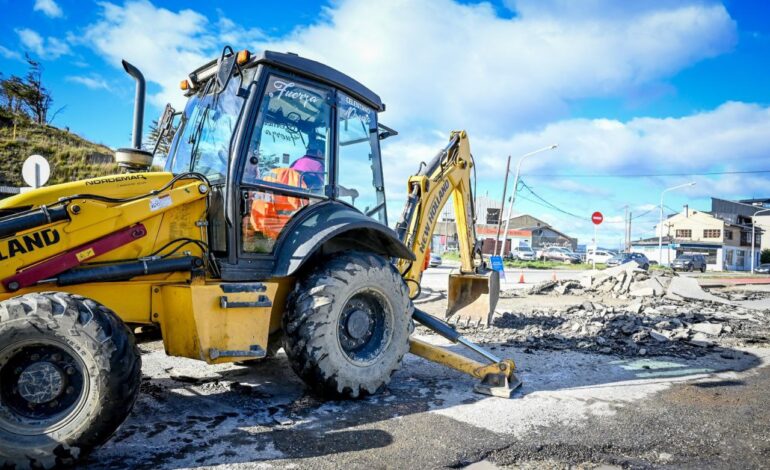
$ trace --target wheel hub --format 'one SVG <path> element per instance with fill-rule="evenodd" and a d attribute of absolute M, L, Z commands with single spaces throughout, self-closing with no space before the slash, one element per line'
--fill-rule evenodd
<path fill-rule="evenodd" d="M 361 340 L 365 338 L 369 332 L 372 323 L 371 315 L 364 311 L 356 309 L 349 315 L 346 325 L 346 329 L 349 336 L 355 340 Z"/>
<path fill-rule="evenodd" d="M 389 329 L 392 322 L 392 312 L 385 307 L 385 303 L 381 300 L 381 296 L 370 291 L 366 291 L 355 295 L 346 303 L 339 320 L 338 338 L 344 352 L 352 362 L 365 363 L 371 361 L 386 347 L 390 336 Z"/>
<path fill-rule="evenodd" d="M 44 420 L 55 420 L 74 406 L 83 391 L 84 383 L 84 375 L 78 362 L 70 353 L 56 346 L 50 345 L 34 345 L 21 348 L 11 355 L 0 369 L 0 401 L 17 415 L 25 419 Z"/>
<path fill-rule="evenodd" d="M 35 404 L 40 404 L 49 402 L 55 399 L 61 394 L 64 389 L 64 377 L 62 371 L 57 367 L 49 362 L 37 362 L 28 366 L 20 375 L 17 383 L 19 395 L 28 402 Z"/>

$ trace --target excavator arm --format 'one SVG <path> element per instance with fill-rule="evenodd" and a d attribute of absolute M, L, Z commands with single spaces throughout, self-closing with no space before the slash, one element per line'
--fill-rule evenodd
<path fill-rule="evenodd" d="M 396 229 L 400 238 L 415 255 L 415 261 L 400 260 L 397 265 L 409 287 L 411 297 L 416 298 L 420 291 L 420 281 L 429 255 L 431 242 L 439 214 L 451 196 L 453 201 L 461 262 L 460 269 L 449 274 L 447 318 L 460 323 L 489 325 L 499 296 L 499 273 L 486 269 L 475 232 L 475 210 L 470 178 L 474 165 L 466 131 L 451 132 L 449 143 L 426 165 L 421 165 L 420 170 L 408 180 L 408 198 Z M 465 338 L 449 325 L 421 310 L 415 309 L 413 319 L 454 343 L 462 345 L 485 359 L 486 363 L 479 362 L 445 348 L 410 337 L 410 351 L 416 355 L 459 371 L 481 380 L 474 389 L 478 392 L 499 397 L 510 397 L 521 382 L 515 373 L 515 363 L 510 359 L 501 359 Z"/>
<path fill-rule="evenodd" d="M 449 278 L 447 318 L 453 321 L 489 325 L 499 295 L 499 273 L 487 270 L 478 245 L 475 230 L 475 211 L 470 178 L 474 164 L 466 131 L 453 131 L 450 136 L 449 142 L 427 165 L 422 165 L 418 173 L 408 179 L 408 198 L 396 229 L 400 239 L 415 253 L 416 261 L 400 260 L 397 266 L 408 284 L 412 298 L 419 296 L 420 282 L 439 215 L 451 195 L 453 203 L 461 262 L 459 271 L 451 273 Z"/>

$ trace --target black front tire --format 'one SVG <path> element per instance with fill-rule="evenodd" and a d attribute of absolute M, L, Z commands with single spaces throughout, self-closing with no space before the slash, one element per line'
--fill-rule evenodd
<path fill-rule="evenodd" d="M 384 258 L 371 253 L 343 252 L 320 262 L 298 281 L 294 291 L 289 297 L 287 312 L 283 319 L 284 339 L 283 346 L 293 370 L 314 392 L 334 398 L 357 398 L 377 393 L 387 385 L 409 348 L 408 339 L 414 328 L 412 320 L 413 307 L 406 284 L 394 266 Z"/>
<path fill-rule="evenodd" d="M 26 294 L 0 303 L 0 468 L 48 468 L 70 466 L 94 448 L 105 442 L 130 413 L 138 393 L 141 380 L 141 357 L 132 333 L 115 313 L 95 301 L 79 296 L 58 292 Z"/>

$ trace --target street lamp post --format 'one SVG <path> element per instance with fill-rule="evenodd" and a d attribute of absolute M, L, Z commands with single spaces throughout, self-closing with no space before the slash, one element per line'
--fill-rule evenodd
<path fill-rule="evenodd" d="M 770 212 L 770 209 L 764 209 L 754 213 L 752 216 L 752 230 L 751 253 L 751 273 L 754 274 L 755 262 L 755 217 L 759 214 L 765 212 Z"/>
<path fill-rule="evenodd" d="M 663 206 L 664 194 L 670 191 L 686 187 L 693 186 L 697 183 L 694 182 L 687 183 L 668 188 L 662 191 L 660 199 L 660 212 L 658 229 L 659 235 L 659 244 L 658 261 L 660 265 L 663 265 L 662 248 L 663 219 Z"/>
<path fill-rule="evenodd" d="M 503 242 L 500 248 L 499 256 L 503 255 L 505 243 L 509 227 L 512 210 L 516 195 L 517 187 L 520 175 L 520 170 L 522 163 L 527 157 L 549 150 L 553 150 L 557 148 L 559 144 L 553 144 L 551 145 L 525 154 L 520 157 L 517 164 L 512 193 L 509 204 L 505 227 L 503 234 Z M 502 208 L 501 209 L 501 215 L 502 213 Z"/>

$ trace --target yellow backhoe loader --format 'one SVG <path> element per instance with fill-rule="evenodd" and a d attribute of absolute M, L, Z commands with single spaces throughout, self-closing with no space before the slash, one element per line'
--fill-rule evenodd
<path fill-rule="evenodd" d="M 477 322 L 487 322 L 495 304 L 496 278 L 484 273 L 482 260 L 475 253 L 470 175 L 473 164 L 465 132 L 452 133 L 449 145 L 409 182 L 409 199 L 397 233 L 388 228 L 379 141 L 396 132 L 378 123 L 378 113 L 386 109 L 379 96 L 353 79 L 325 65 L 290 54 L 267 51 L 259 55 L 225 48 L 219 58 L 192 72 L 180 85 L 189 100 L 181 114 L 168 107 L 161 122 L 162 134 L 172 135 L 163 172 L 147 171 L 154 155 L 141 147 L 145 79 L 136 67 L 123 63 L 137 85 L 132 148 L 118 150 L 115 157 L 126 173 L 40 188 L 0 202 L 0 467 L 41 468 L 68 465 L 107 440 L 128 415 L 139 391 L 141 358 L 130 327 L 152 325 L 160 329 L 166 353 L 214 364 L 261 359 L 282 345 L 293 370 L 316 392 L 337 398 L 353 398 L 375 393 L 384 388 L 408 351 L 479 378 L 478 392 L 506 396 L 518 385 L 513 360 L 498 358 L 462 337 L 450 325 L 413 307 L 426 254 L 438 213 L 451 192 L 461 235 L 462 268 L 451 280 L 450 312 Z M 482 363 L 412 337 L 413 319 L 486 358 Z"/>

